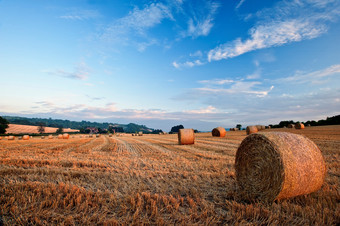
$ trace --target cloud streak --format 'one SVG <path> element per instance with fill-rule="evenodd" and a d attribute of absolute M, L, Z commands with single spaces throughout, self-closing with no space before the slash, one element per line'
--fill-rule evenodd
<path fill-rule="evenodd" d="M 82 80 L 86 80 L 88 77 L 90 73 L 90 69 L 84 62 L 80 62 L 75 68 L 74 72 L 70 72 L 66 71 L 63 69 L 58 69 L 51 71 L 52 70 L 43 71 L 46 73 L 50 75 L 62 77 L 73 79 Z"/>

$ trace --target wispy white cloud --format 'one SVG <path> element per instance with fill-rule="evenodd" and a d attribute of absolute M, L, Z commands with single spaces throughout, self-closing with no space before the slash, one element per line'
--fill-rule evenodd
<path fill-rule="evenodd" d="M 297 1 L 282 1 L 272 8 L 263 10 L 256 13 L 257 18 L 259 19 L 254 27 L 249 30 L 249 38 L 242 40 L 240 37 L 234 40 L 218 46 L 208 52 L 207 58 L 209 62 L 236 57 L 245 53 L 256 50 L 261 49 L 284 45 L 285 44 L 316 38 L 328 31 L 328 22 L 334 22 L 340 15 L 340 2 L 333 0 L 326 1 L 312 0 L 301 0 Z M 244 2 L 241 0 L 240 4 Z"/>
<path fill-rule="evenodd" d="M 182 33 L 182 37 L 189 37 L 196 38 L 200 36 L 207 36 L 210 32 L 212 28 L 214 25 L 215 16 L 220 6 L 221 5 L 215 2 L 207 1 L 206 1 L 199 7 L 196 7 L 201 4 L 199 3 L 198 3 L 192 13 L 193 15 L 189 17 L 188 22 L 187 20 L 188 27 L 186 31 Z M 204 11 L 203 13 L 199 13 L 200 11 Z"/>
<path fill-rule="evenodd" d="M 235 82 L 234 80 L 226 79 L 214 79 L 210 80 L 204 80 L 198 81 L 198 83 L 205 84 L 219 85 L 230 84 Z"/>
<path fill-rule="evenodd" d="M 324 69 L 307 73 L 299 71 L 294 74 L 293 76 L 277 79 L 276 82 L 282 83 L 280 82 L 291 83 L 299 84 L 308 83 L 321 83 L 326 82 L 326 77 L 332 77 L 330 76 L 340 75 L 340 64 L 336 64 Z"/>
<path fill-rule="evenodd" d="M 65 71 L 64 69 L 48 70 L 44 70 L 44 72 L 50 75 L 58 76 L 67 78 L 84 80 L 87 79 L 87 78 L 90 73 L 90 68 L 83 62 L 82 62 L 77 65 L 76 66 L 73 72 Z"/>
<path fill-rule="evenodd" d="M 239 9 L 243 4 L 245 1 L 246 0 L 240 0 L 238 4 L 236 5 L 235 9 Z"/>
<path fill-rule="evenodd" d="M 76 9 L 72 9 L 67 13 L 59 17 L 63 19 L 76 20 L 83 20 L 94 19 L 100 17 L 100 13 L 98 11 L 94 10 L 86 10 Z"/>
<path fill-rule="evenodd" d="M 185 67 L 192 67 L 197 66 L 205 64 L 199 60 L 194 60 L 196 61 L 187 61 L 183 63 L 177 63 L 175 60 L 172 64 L 175 68 L 179 69 Z"/>
<path fill-rule="evenodd" d="M 170 8 L 162 3 L 152 3 L 146 6 L 140 10 L 137 6 L 125 16 L 115 21 L 110 25 L 106 29 L 100 39 L 110 42 L 119 40 L 120 41 L 128 40 L 130 35 L 145 36 L 147 31 L 152 28 L 161 23 L 163 19 L 167 19 L 174 20 Z"/>
<path fill-rule="evenodd" d="M 267 48 L 275 46 L 280 46 L 292 42 L 296 42 L 301 41 L 307 39 L 311 39 L 315 38 L 319 36 L 327 31 L 327 27 L 323 24 L 317 24 L 312 21 L 308 19 L 292 19 L 288 20 L 282 21 L 277 21 L 267 24 L 258 26 L 250 30 L 250 38 L 244 41 L 239 38 L 230 43 L 223 44 L 209 51 L 208 56 L 208 62 L 215 60 L 216 61 L 224 59 L 232 58 L 254 50 Z"/>

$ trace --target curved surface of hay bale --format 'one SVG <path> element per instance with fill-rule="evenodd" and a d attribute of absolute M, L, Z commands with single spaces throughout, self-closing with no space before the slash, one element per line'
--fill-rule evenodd
<path fill-rule="evenodd" d="M 296 123 L 295 126 L 296 129 L 304 129 L 305 128 L 304 124 L 300 123 Z"/>
<path fill-rule="evenodd" d="M 61 134 L 59 134 L 58 137 L 58 139 L 63 139 L 63 135 Z"/>
<path fill-rule="evenodd" d="M 288 128 L 295 128 L 295 125 L 294 124 L 290 124 L 289 123 Z"/>
<path fill-rule="evenodd" d="M 22 138 L 22 140 L 29 140 L 30 138 L 30 136 L 28 135 L 24 135 Z"/>
<path fill-rule="evenodd" d="M 54 136 L 50 135 L 49 134 L 48 139 L 53 139 L 53 137 Z"/>
<path fill-rule="evenodd" d="M 15 140 L 15 136 L 8 136 L 8 138 L 6 139 L 11 140 Z"/>
<path fill-rule="evenodd" d="M 240 189 L 240 193 L 245 199 L 252 200 L 272 201 L 311 193 L 321 188 L 325 178 L 326 169 L 324 160 L 321 152 L 314 142 L 303 136 L 285 132 L 270 132 L 266 133 L 258 133 L 247 136 L 242 142 L 239 147 L 236 154 L 235 166 L 237 182 Z"/>
<path fill-rule="evenodd" d="M 225 128 L 221 127 L 216 127 L 218 128 L 214 128 L 212 131 L 212 136 L 219 137 L 225 137 L 226 133 L 226 132 Z"/>
<path fill-rule="evenodd" d="M 70 135 L 68 133 L 64 133 L 62 136 L 63 139 L 69 139 Z"/>
<path fill-rule="evenodd" d="M 258 131 L 257 126 L 247 126 L 246 131 L 247 135 L 254 134 L 252 133 L 257 133 Z"/>
<path fill-rule="evenodd" d="M 194 130 L 192 129 L 180 129 L 178 133 L 178 142 L 181 146 L 182 145 L 194 144 L 195 138 L 194 134 Z"/>

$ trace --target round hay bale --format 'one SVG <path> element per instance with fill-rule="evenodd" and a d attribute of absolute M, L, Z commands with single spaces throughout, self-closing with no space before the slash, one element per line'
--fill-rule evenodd
<path fill-rule="evenodd" d="M 91 134 L 90 133 L 89 138 L 92 138 L 94 136 Z"/>
<path fill-rule="evenodd" d="M 295 125 L 294 124 L 290 124 L 289 123 L 288 128 L 295 128 Z"/>
<path fill-rule="evenodd" d="M 2 137 L 0 135 L 0 140 L 2 140 Z"/>
<path fill-rule="evenodd" d="M 143 136 L 143 132 L 141 130 L 139 133 L 138 131 L 138 136 Z"/>
<path fill-rule="evenodd" d="M 256 125 L 258 131 L 261 131 L 262 130 L 262 126 L 260 125 Z"/>
<path fill-rule="evenodd" d="M 212 131 L 212 136 L 219 137 L 225 137 L 226 133 L 226 132 L 225 128 L 221 127 L 216 127 L 218 128 L 214 128 Z"/>
<path fill-rule="evenodd" d="M 53 137 L 54 136 L 50 135 L 49 134 L 48 139 L 53 139 Z"/>
<path fill-rule="evenodd" d="M 324 181 L 326 170 L 325 163 L 321 152 L 314 142 L 301 135 L 284 132 L 269 132 L 265 133 L 258 133 L 247 136 L 242 142 L 237 150 L 235 163 L 236 177 L 240 192 L 246 200 L 260 200 L 268 202 L 310 193 L 320 189 Z"/>
<path fill-rule="evenodd" d="M 249 135 L 253 133 L 257 133 L 258 131 L 257 126 L 247 126 L 246 131 L 247 135 Z"/>
<path fill-rule="evenodd" d="M 30 138 L 30 136 L 29 135 L 25 135 L 21 138 L 24 140 L 29 140 Z"/>
<path fill-rule="evenodd" d="M 195 139 L 194 130 L 192 129 L 180 129 L 178 133 L 178 141 L 180 145 L 183 145 L 194 144 Z"/>
<path fill-rule="evenodd" d="M 296 123 L 295 126 L 296 129 L 304 129 L 305 128 L 304 124 L 300 123 Z"/>
<path fill-rule="evenodd" d="M 311 125 L 310 124 L 306 124 L 306 127 L 311 127 Z"/>
<path fill-rule="evenodd" d="M 20 136 L 19 135 L 18 140 L 22 140 L 22 136 Z"/>
<path fill-rule="evenodd" d="M 8 138 L 6 139 L 11 140 L 15 140 L 15 136 L 8 136 Z"/>
<path fill-rule="evenodd" d="M 109 137 L 112 137 L 112 134 L 110 132 Z"/>
<path fill-rule="evenodd" d="M 63 139 L 69 139 L 70 135 L 68 133 L 64 133 L 62 136 Z"/>
<path fill-rule="evenodd" d="M 45 139 L 45 136 L 41 136 L 41 139 Z"/>
<path fill-rule="evenodd" d="M 63 135 L 61 134 L 59 134 L 58 137 L 58 139 L 63 139 Z"/>
<path fill-rule="evenodd" d="M 100 136 L 100 134 L 96 134 L 96 138 L 99 138 Z"/>

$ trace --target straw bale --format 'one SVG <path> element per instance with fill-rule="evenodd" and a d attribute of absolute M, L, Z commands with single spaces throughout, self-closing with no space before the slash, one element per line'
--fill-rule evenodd
<path fill-rule="evenodd" d="M 112 134 L 110 132 L 109 137 L 112 137 Z"/>
<path fill-rule="evenodd" d="M 8 136 L 8 138 L 6 139 L 11 140 L 15 140 L 15 136 Z"/>
<path fill-rule="evenodd" d="M 49 134 L 48 139 L 53 139 L 53 137 L 54 136 L 50 135 Z"/>
<path fill-rule="evenodd" d="M 63 139 L 69 139 L 70 135 L 68 133 L 64 133 L 62 136 Z"/>
<path fill-rule="evenodd" d="M 96 134 L 96 138 L 99 138 L 100 136 L 100 134 Z"/>
<path fill-rule="evenodd" d="M 253 133 L 257 133 L 258 131 L 257 126 L 247 126 L 246 131 L 248 136 L 249 135 Z"/>
<path fill-rule="evenodd" d="M 316 191 L 321 188 L 325 178 L 326 169 L 324 160 L 321 152 L 314 142 L 301 135 L 284 132 L 268 132 L 266 133 L 258 133 L 247 136 L 242 142 L 237 150 L 235 163 L 236 177 L 239 189 L 239 193 L 246 199 L 253 200 L 257 199 L 268 202 L 310 193 Z"/>
<path fill-rule="evenodd" d="M 143 136 L 143 132 L 141 130 L 138 134 L 138 136 Z"/>
<path fill-rule="evenodd" d="M 41 139 L 45 139 L 45 136 L 41 136 Z"/>
<path fill-rule="evenodd" d="M 225 128 L 221 127 L 216 127 L 218 128 L 214 128 L 212 131 L 212 136 L 219 137 L 225 137 L 226 133 L 226 132 Z"/>
<path fill-rule="evenodd" d="M 288 128 L 295 128 L 295 125 L 294 124 L 290 124 L 289 123 Z"/>
<path fill-rule="evenodd" d="M 59 134 L 58 137 L 58 139 L 63 139 L 63 135 L 61 134 Z"/>
<path fill-rule="evenodd" d="M 18 140 L 22 140 L 22 136 L 20 136 L 19 135 Z"/>
<path fill-rule="evenodd" d="M 178 133 L 178 141 L 180 145 L 183 145 L 194 144 L 195 139 L 194 130 L 192 129 L 180 129 Z"/>
<path fill-rule="evenodd" d="M 304 124 L 300 123 L 296 123 L 295 126 L 296 129 L 304 129 L 305 128 Z"/>
<path fill-rule="evenodd" d="M 22 139 L 25 140 L 29 140 L 30 138 L 30 136 L 28 135 L 24 135 Z"/>

